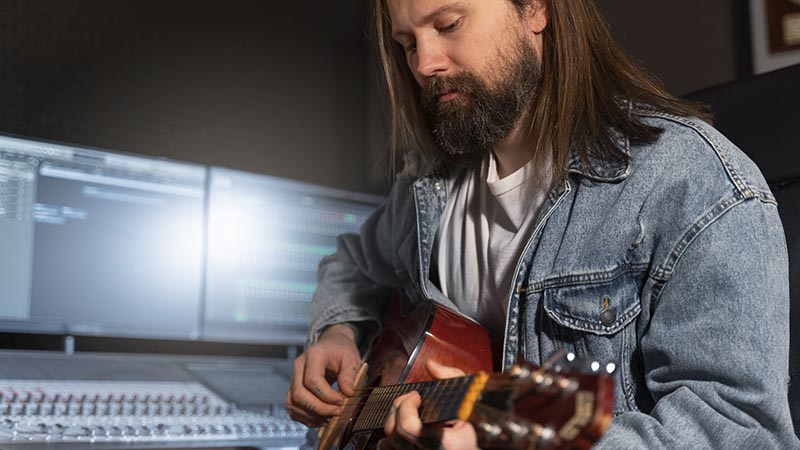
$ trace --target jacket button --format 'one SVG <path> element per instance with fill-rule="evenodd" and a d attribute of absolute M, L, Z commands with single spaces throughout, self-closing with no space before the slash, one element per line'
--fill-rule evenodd
<path fill-rule="evenodd" d="M 601 322 L 604 326 L 608 327 L 612 325 L 616 322 L 617 316 L 615 310 L 612 308 L 608 308 L 601 313 Z"/>

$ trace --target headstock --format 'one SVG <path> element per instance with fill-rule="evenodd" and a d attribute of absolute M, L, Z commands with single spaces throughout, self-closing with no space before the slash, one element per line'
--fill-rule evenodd
<path fill-rule="evenodd" d="M 609 366 L 603 370 L 598 363 L 579 361 L 569 355 L 546 368 L 522 362 L 501 374 L 485 375 L 480 392 L 476 395 L 467 419 L 475 426 L 481 448 L 492 449 L 534 449 L 538 450 L 555 449 L 573 449 L 588 450 L 610 425 L 613 405 L 614 383 L 609 373 L 613 368 Z"/>

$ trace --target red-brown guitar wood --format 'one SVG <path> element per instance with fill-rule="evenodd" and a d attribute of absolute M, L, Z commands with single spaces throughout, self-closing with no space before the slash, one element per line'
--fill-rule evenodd
<path fill-rule="evenodd" d="M 445 384 L 456 380 L 429 382 L 432 378 L 425 367 L 426 361 L 432 360 L 447 366 L 459 368 L 467 374 L 481 374 L 480 394 L 470 400 L 457 400 L 473 410 L 457 415 L 477 427 L 479 440 L 491 448 L 516 449 L 588 449 L 610 424 L 613 401 L 613 379 L 606 373 L 585 374 L 539 368 L 525 363 L 504 374 L 491 375 L 493 362 L 491 341 L 485 329 L 470 319 L 431 302 L 407 314 L 402 314 L 397 302 L 389 302 L 384 313 L 383 330 L 367 358 L 368 369 L 362 380 L 363 390 L 349 401 L 342 415 L 332 419 L 322 434 L 319 449 L 342 448 L 351 443 L 358 450 L 374 448 L 382 435 L 380 428 L 391 405 L 391 400 L 404 391 L 435 387 L 433 392 L 444 390 L 446 400 L 455 394 Z M 432 422 L 451 420 L 457 416 L 434 415 Z M 464 377 L 458 380 L 468 381 L 473 377 Z M 427 397 L 423 393 L 423 407 Z"/>
<path fill-rule="evenodd" d="M 389 301 L 385 309 L 382 332 L 367 357 L 368 368 L 364 386 L 385 386 L 431 380 L 431 376 L 425 367 L 425 362 L 430 359 L 450 367 L 456 367 L 467 373 L 492 372 L 492 352 L 490 340 L 486 330 L 473 320 L 430 302 L 406 314 L 402 312 L 398 301 Z M 341 417 L 333 419 L 323 434 L 320 449 L 327 447 L 334 438 L 339 448 L 343 448 L 351 440 L 359 450 L 373 447 L 380 433 L 368 433 L 352 434 L 352 427 L 358 413 L 357 407 L 350 418 Z"/>

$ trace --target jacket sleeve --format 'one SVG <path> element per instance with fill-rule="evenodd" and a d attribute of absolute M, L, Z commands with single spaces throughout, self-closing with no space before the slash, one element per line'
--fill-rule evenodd
<path fill-rule="evenodd" d="M 788 257 L 784 235 L 775 204 L 755 198 L 736 202 L 687 241 L 682 242 L 674 250 L 676 261 L 667 279 L 653 288 L 649 324 L 641 338 L 641 356 L 646 386 L 654 403 L 651 411 L 625 413 L 615 417 L 609 430 L 594 448 L 603 449 L 800 449 L 800 445 L 793 431 L 787 400 L 789 329 Z"/>
<path fill-rule="evenodd" d="M 401 287 L 401 280 L 405 277 L 398 256 L 397 248 L 405 237 L 401 233 L 409 234 L 413 227 L 408 226 L 415 218 L 411 193 L 410 179 L 400 177 L 395 183 L 385 203 L 369 217 L 362 227 L 360 234 L 347 234 L 337 237 L 337 251 L 321 261 L 318 272 L 318 286 L 313 298 L 310 311 L 311 315 L 309 342 L 313 344 L 327 326 L 339 323 L 350 323 L 357 326 L 361 344 L 368 344 L 379 328 L 379 319 L 381 306 L 392 290 Z"/>

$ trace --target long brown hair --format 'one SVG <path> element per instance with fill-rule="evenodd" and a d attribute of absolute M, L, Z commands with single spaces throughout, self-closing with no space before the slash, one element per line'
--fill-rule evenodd
<path fill-rule="evenodd" d="M 577 152 L 584 173 L 593 171 L 588 159 L 627 161 L 629 156 L 617 145 L 619 136 L 635 142 L 655 142 L 663 130 L 643 123 L 637 115 L 632 114 L 630 104 L 682 116 L 695 116 L 710 122 L 710 116 L 701 105 L 677 98 L 668 93 L 658 81 L 630 59 L 613 39 L 607 25 L 597 8 L 594 0 L 540 0 L 546 4 L 548 23 L 543 33 L 542 78 L 531 107 L 531 131 L 537 149 L 552 148 L 552 157 L 557 177 L 565 175 L 572 151 Z M 408 67 L 402 47 L 391 38 L 392 24 L 385 0 L 375 0 L 375 25 L 388 95 L 390 127 L 391 168 L 395 171 L 399 158 L 414 162 L 403 169 L 408 172 L 424 175 L 446 162 L 444 154 L 436 145 L 424 118 L 419 100 L 419 88 Z M 506 0 L 511 2 L 521 15 L 530 5 L 532 0 Z M 540 163 L 550 158 L 532 149 L 532 156 Z"/>

